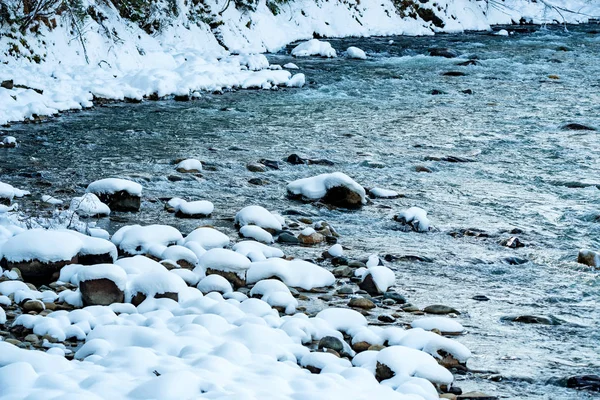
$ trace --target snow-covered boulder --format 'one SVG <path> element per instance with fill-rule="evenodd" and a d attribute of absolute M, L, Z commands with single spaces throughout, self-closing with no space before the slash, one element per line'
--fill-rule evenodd
<path fill-rule="evenodd" d="M 0 182 L 0 204 L 4 205 L 9 206 L 14 198 L 19 198 L 30 194 L 30 192 L 28 191 L 18 189 L 7 183 Z"/>
<path fill-rule="evenodd" d="M 268 231 L 273 232 L 278 231 L 282 229 L 282 223 L 276 216 L 261 206 L 252 205 L 254 206 L 247 206 L 238 212 L 235 217 L 235 225 L 241 227 L 248 225 L 256 225 Z"/>
<path fill-rule="evenodd" d="M 376 265 L 368 268 L 361 271 L 357 270 L 356 273 L 363 278 L 359 286 L 361 289 L 367 291 L 372 296 L 380 295 L 386 292 L 388 288 L 394 285 L 395 281 L 395 275 L 392 270 L 384 266 L 380 266 Z"/>
<path fill-rule="evenodd" d="M 451 335 L 455 335 L 463 333 L 465 329 L 460 323 L 450 318 L 444 317 L 426 317 L 424 318 L 417 319 L 411 322 L 411 326 L 414 328 L 421 328 L 428 331 L 435 329 L 439 330 L 443 334 Z"/>
<path fill-rule="evenodd" d="M 293 287 L 298 287 L 306 290 L 310 290 L 314 288 L 332 286 L 335 282 L 335 277 L 327 270 L 319 266 L 303 260 L 292 260 L 290 261 L 278 258 L 272 258 L 267 260 L 259 262 L 254 262 L 251 264 L 247 274 L 247 283 L 254 283 L 264 279 L 273 278 L 279 279 L 288 286 Z"/>
<path fill-rule="evenodd" d="M 225 247 L 229 245 L 230 241 L 229 237 L 221 232 L 213 228 L 207 227 L 201 227 L 196 229 L 186 236 L 185 241 L 186 247 L 191 243 L 196 243 L 202 247 L 203 249 L 208 250 L 215 248 L 221 248 Z"/>
<path fill-rule="evenodd" d="M 184 200 L 180 200 L 175 207 L 176 216 L 182 218 L 204 218 L 210 216 L 214 210 L 214 206 L 212 202 L 204 200 L 201 200 L 188 202 Z"/>
<path fill-rule="evenodd" d="M 302 245 L 313 245 L 317 244 L 322 243 L 325 239 L 324 235 L 315 231 L 316 230 L 310 227 L 306 227 L 308 228 L 303 229 L 298 236 L 298 239 Z"/>
<path fill-rule="evenodd" d="M 88 236 L 76 231 L 64 229 L 59 231 L 68 233 L 79 239 L 83 243 L 78 253 L 77 263 L 84 265 L 92 265 L 97 264 L 112 263 L 117 259 L 118 253 L 116 246 L 108 240 L 91 236 Z"/>
<path fill-rule="evenodd" d="M 124 253 L 132 255 L 146 254 L 152 245 L 157 244 L 167 246 L 175 244 L 181 244 L 183 241 L 183 237 L 177 229 L 166 225 L 150 225 L 146 226 L 134 225 L 124 226 L 112 235 L 111 241 Z"/>
<path fill-rule="evenodd" d="M 373 188 L 369 190 L 369 196 L 372 198 L 377 198 L 394 199 L 400 197 L 400 194 L 397 192 L 392 190 L 381 188 Z"/>
<path fill-rule="evenodd" d="M 411 207 L 407 209 L 394 216 L 394 219 L 404 225 L 417 232 L 428 232 L 431 228 L 429 220 L 427 216 L 427 212 L 421 208 L 417 207 Z"/>
<path fill-rule="evenodd" d="M 163 260 L 170 260 L 174 262 L 183 268 L 190 269 L 195 268 L 198 263 L 198 256 L 190 249 L 186 247 L 179 245 L 174 245 L 168 247 L 161 252 L 160 258 Z"/>
<path fill-rule="evenodd" d="M 261 227 L 254 225 L 245 225 L 240 228 L 239 233 L 242 237 L 256 240 L 256 241 L 268 244 L 275 243 L 272 235 Z"/>
<path fill-rule="evenodd" d="M 583 249 L 582 248 L 579 252 L 578 257 L 578 263 L 584 264 L 593 267 L 600 267 L 600 254 L 591 250 Z"/>
<path fill-rule="evenodd" d="M 366 193 L 364 188 L 345 174 L 340 172 L 334 172 L 297 180 L 290 183 L 287 186 L 288 195 L 293 198 L 298 198 L 304 201 L 320 201 L 334 206 L 353 209 L 361 207 L 366 201 Z"/>
<path fill-rule="evenodd" d="M 295 57 L 304 57 L 317 55 L 323 57 L 327 57 L 329 58 L 337 56 L 336 52 L 333 48 L 330 43 L 317 40 L 319 39 L 312 39 L 298 45 L 292 50 L 291 54 Z"/>
<path fill-rule="evenodd" d="M 279 258 L 284 257 L 284 253 L 280 249 L 266 245 L 265 244 L 250 240 L 246 240 L 238 243 L 234 245 L 232 250 L 243 255 L 254 261 L 263 260 L 270 258 Z"/>
<path fill-rule="evenodd" d="M 112 264 L 99 264 L 91 266 L 83 267 L 77 273 L 77 278 L 84 306 L 98 305 L 107 306 L 114 303 L 122 303 L 124 299 L 127 276 L 125 272 L 120 266 Z"/>
<path fill-rule="evenodd" d="M 222 276 L 230 282 L 235 288 L 245 286 L 246 282 L 246 275 L 251 263 L 249 259 L 241 254 L 231 250 L 215 248 L 208 251 L 199 258 L 198 264 L 204 270 L 207 275 L 213 274 L 217 274 Z"/>
<path fill-rule="evenodd" d="M 295 87 L 300 88 L 304 86 L 306 82 L 306 78 L 304 74 L 302 73 L 298 73 L 293 76 L 286 84 L 287 87 Z"/>
<path fill-rule="evenodd" d="M 177 164 L 176 169 L 178 172 L 185 173 L 198 173 L 202 171 L 202 164 L 199 160 L 195 159 L 187 159 L 182 161 Z"/>
<path fill-rule="evenodd" d="M 109 207 L 105 204 L 101 202 L 99 198 L 93 193 L 87 193 L 81 197 L 76 197 L 72 199 L 70 205 L 69 209 L 75 212 L 82 217 L 104 217 L 109 215 L 111 211 Z"/>
<path fill-rule="evenodd" d="M 5 136 L 0 143 L 0 147 L 11 148 L 15 148 L 17 145 L 17 141 L 15 137 L 11 136 Z"/>
<path fill-rule="evenodd" d="M 205 277 L 198 283 L 197 287 L 203 294 L 207 294 L 211 292 L 218 292 L 222 294 L 229 293 L 233 291 L 232 287 L 229 281 L 222 276 L 217 274 L 213 274 Z"/>
<path fill-rule="evenodd" d="M 72 234 L 62 231 L 36 229 L 25 231 L 11 237 L 2 244 L 1 251 L 3 257 L 2 262 L 9 269 L 18 268 L 26 281 L 30 282 L 47 284 L 58 278 L 59 271 L 64 265 L 76 263 L 78 254 L 83 246 L 83 242 Z"/>
<path fill-rule="evenodd" d="M 251 296 L 260 298 L 271 306 L 287 314 L 291 314 L 294 313 L 299 302 L 294 298 L 289 289 L 283 282 L 275 279 L 266 279 L 260 281 L 251 289 L 250 294 Z"/>
<path fill-rule="evenodd" d="M 101 202 L 107 204 L 111 210 L 118 211 L 138 211 L 140 207 L 141 203 L 142 186 L 135 182 L 129 180 L 116 178 L 108 178 L 91 182 L 85 191 L 97 195 Z"/>
<path fill-rule="evenodd" d="M 367 57 L 366 53 L 361 49 L 353 46 L 347 48 L 346 54 L 348 58 L 357 59 L 366 59 Z"/>
<path fill-rule="evenodd" d="M 128 283 L 126 294 L 126 300 L 130 301 L 133 305 L 137 306 L 142 303 L 145 299 L 150 297 L 157 298 L 168 298 L 179 302 L 179 293 L 187 289 L 187 285 L 181 277 L 167 271 L 163 272 L 153 272 L 145 274 L 140 274 L 133 277 Z"/>

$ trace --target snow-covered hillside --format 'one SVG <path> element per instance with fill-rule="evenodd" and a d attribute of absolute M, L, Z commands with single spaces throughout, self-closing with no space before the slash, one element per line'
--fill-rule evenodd
<path fill-rule="evenodd" d="M 0 124 L 54 114 L 63 110 L 91 107 L 94 97 L 118 100 L 130 99 L 137 101 L 149 96 L 197 96 L 199 91 L 217 91 L 229 88 L 268 88 L 289 84 L 297 87 L 303 79 L 290 80 L 291 74 L 270 65 L 260 53 L 277 51 L 290 42 L 315 37 L 390 35 L 430 35 L 436 32 L 456 32 L 489 29 L 492 24 L 564 22 L 578 23 L 600 14 L 600 5 L 588 0 L 551 1 L 547 0 L 431 0 L 427 1 L 371 0 L 330 1 L 300 0 L 210 0 L 203 1 L 163 0 L 150 2 L 85 0 L 35 0 L 27 2 L 9 0 L 0 5 L 0 82 L 4 82 L 0 90 Z"/>

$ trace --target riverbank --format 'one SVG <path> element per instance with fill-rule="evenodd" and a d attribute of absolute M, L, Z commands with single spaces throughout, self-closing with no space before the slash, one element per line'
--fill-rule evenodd
<path fill-rule="evenodd" d="M 478 30 L 490 30 L 492 25 L 516 23 L 580 23 L 600 14 L 599 6 L 576 0 L 561 5 L 577 12 L 570 12 L 538 2 L 534 3 L 518 1 L 485 4 L 468 0 L 422 3 L 399 9 L 391 1 L 369 0 L 354 4 L 304 1 L 284 3 L 275 11 L 265 3 L 258 3 L 254 10 L 240 9 L 215 2 L 210 4 L 212 22 L 193 20 L 194 10 L 180 4 L 177 16 L 162 22 L 161 29 L 149 33 L 131 21 L 121 17 L 115 7 L 90 1 L 76 35 L 65 15 L 55 17 L 52 23 L 38 22 L 34 31 L 21 31 L 5 23 L 0 28 L 0 50 L 2 66 L 0 73 L 0 125 L 13 121 L 34 120 L 63 111 L 92 107 L 94 100 L 141 101 L 146 98 L 173 96 L 180 98 L 201 97 L 203 93 L 242 88 L 272 88 L 286 83 L 290 78 L 289 74 L 273 70 L 261 53 L 278 51 L 289 43 L 315 36 L 326 37 L 405 35 L 417 36 Z M 342 57 L 346 49 L 336 49 Z"/>

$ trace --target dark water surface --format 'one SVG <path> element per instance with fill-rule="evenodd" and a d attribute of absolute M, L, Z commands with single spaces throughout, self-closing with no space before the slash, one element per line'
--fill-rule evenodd
<path fill-rule="evenodd" d="M 311 83 L 301 90 L 247 91 L 205 96 L 197 101 L 183 103 L 170 101 L 118 104 L 66 115 L 40 125 L 17 125 L 3 132 L 17 137 L 23 144 L 15 149 L 0 151 L 1 180 L 34 192 L 33 201 L 47 193 L 67 202 L 93 180 L 115 176 L 133 179 L 144 185 L 143 211 L 138 214 L 117 214 L 118 220 L 102 219 L 97 224 L 112 232 L 125 223 L 162 223 L 174 225 L 186 233 L 198 225 L 213 224 L 234 235 L 229 218 L 244 205 L 259 204 L 271 210 L 301 209 L 332 223 L 342 235 L 339 243 L 352 248 L 347 255 L 360 258 L 372 253 L 429 257 L 433 262 L 404 261 L 389 264 L 397 273 L 397 289 L 416 305 L 447 304 L 463 312 L 458 318 L 469 331 L 458 339 L 473 351 L 470 368 L 495 372 L 457 376 L 457 385 L 466 390 L 480 390 L 510 398 L 545 399 L 589 398 L 593 395 L 553 385 L 555 379 L 575 374 L 600 374 L 600 274 L 575 263 L 579 247 L 600 250 L 600 134 L 596 131 L 560 130 L 563 123 L 578 122 L 600 128 L 600 35 L 590 32 L 594 27 L 581 27 L 537 29 L 505 38 L 479 33 L 418 38 L 404 37 L 330 40 L 339 53 L 352 44 L 372 55 L 367 61 L 336 59 L 291 59 L 287 51 L 269 56 L 271 63 L 295 62 Z M 285 198 L 285 184 L 291 180 L 332 171 L 343 171 L 365 186 L 393 189 L 406 196 L 396 200 L 377 200 L 357 212 L 331 211 L 293 202 Z M 163 210 L 163 198 L 208 199 L 216 204 L 213 218 L 205 220 L 180 220 Z M 244 164 L 263 158 L 280 160 L 292 153 L 331 160 L 336 166 L 293 166 L 283 162 L 280 170 L 260 174 L 248 172 Z M 426 209 L 437 231 L 426 234 L 400 232 L 392 215 L 411 205 Z M 207 168 L 200 180 L 174 172 L 173 160 L 188 157 L 200 158 Z M 502 316 L 526 314 L 553 316 L 560 324 L 549 326 L 502 322 Z M 449 47 L 463 54 L 458 60 L 426 56 L 429 47 Z M 525 248 L 509 249 L 497 244 L 517 227 Z M 448 234 L 464 228 L 485 230 L 490 238 L 456 237 Z M 467 163 L 432 162 L 426 157 L 452 155 L 473 160 Z M 286 249 L 287 253 L 316 257 L 323 249 Z M 247 182 L 257 176 L 271 183 L 260 187 Z M 371 168 L 360 164 L 365 160 L 381 162 L 384 168 Z M 471 57 L 478 57 L 478 65 L 457 66 Z M 35 202 L 26 199 L 21 209 L 35 210 Z M 520 265 L 509 264 L 510 256 L 529 261 Z M 416 173 L 417 165 L 429 167 L 434 173 Z M 466 76 L 442 76 L 446 71 L 463 71 Z M 480 303 L 471 297 L 484 294 L 492 300 Z M 181 175 L 183 181 L 169 182 L 168 175 Z M 446 94 L 431 95 L 433 89 Z"/>

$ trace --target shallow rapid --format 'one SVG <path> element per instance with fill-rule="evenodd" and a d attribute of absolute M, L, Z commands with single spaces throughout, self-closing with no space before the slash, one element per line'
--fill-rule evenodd
<path fill-rule="evenodd" d="M 600 249 L 600 140 L 598 131 L 560 129 L 564 124 L 576 122 L 600 129 L 600 36 L 598 26 L 530 28 L 507 37 L 478 33 L 429 37 L 355 38 L 329 40 L 339 53 L 354 45 L 368 52 L 369 60 L 291 58 L 288 49 L 268 56 L 272 64 L 296 63 L 308 79 L 305 88 L 208 94 L 192 102 L 148 101 L 138 104 L 111 104 L 82 112 L 68 113 L 41 124 L 17 124 L 0 132 L 15 136 L 22 144 L 17 148 L 0 150 L 0 180 L 34 193 L 20 209 L 34 215 L 43 211 L 38 200 L 43 193 L 68 201 L 96 179 L 115 176 L 132 179 L 144 185 L 144 200 L 140 214 L 118 213 L 97 223 L 112 233 L 124 224 L 171 224 L 186 234 L 199 225 L 216 225 L 233 236 L 232 216 L 245 205 L 258 204 L 275 211 L 302 210 L 333 224 L 352 258 L 363 258 L 373 253 L 401 257 L 387 264 L 397 272 L 397 289 L 416 305 L 445 304 L 462 311 L 459 320 L 469 331 L 458 339 L 475 353 L 468 366 L 479 371 L 456 377 L 463 390 L 479 390 L 509 398 L 536 399 L 592 398 L 592 394 L 561 387 L 557 380 L 575 374 L 600 374 L 600 310 L 600 273 L 575 262 L 579 248 Z M 344 172 L 363 185 L 396 190 L 405 196 L 395 200 L 376 199 L 360 211 L 344 212 L 298 203 L 286 198 L 286 182 L 334 170 Z M 164 211 L 164 201 L 174 196 L 212 201 L 216 207 L 211 219 L 181 220 Z M 392 217 L 410 205 L 425 208 L 436 230 L 425 234 L 402 232 Z M 195 157 L 205 164 L 202 179 L 175 172 L 174 160 Z M 522 324 L 503 321 L 502 316 L 535 315 L 550 317 L 557 325 Z M 333 161 L 335 166 L 291 165 L 282 160 L 291 154 Z M 249 172 L 245 164 L 263 159 L 280 160 L 280 169 L 261 173 Z M 430 57 L 427 49 L 448 47 L 462 54 L 459 58 Z M 515 235 L 527 246 L 517 249 L 502 247 L 499 241 Z M 293 253 L 316 259 L 326 247 L 294 249 Z M 487 237 L 463 236 L 462 229 L 484 230 Z M 450 155 L 470 162 L 435 161 Z M 247 180 L 258 177 L 269 183 L 253 186 Z M 461 71 L 465 76 L 444 76 L 447 71 Z M 486 295 L 491 301 L 473 301 L 475 295 Z M 432 173 L 415 171 L 417 166 L 427 167 Z M 457 64 L 471 59 L 477 60 L 465 67 Z"/>

